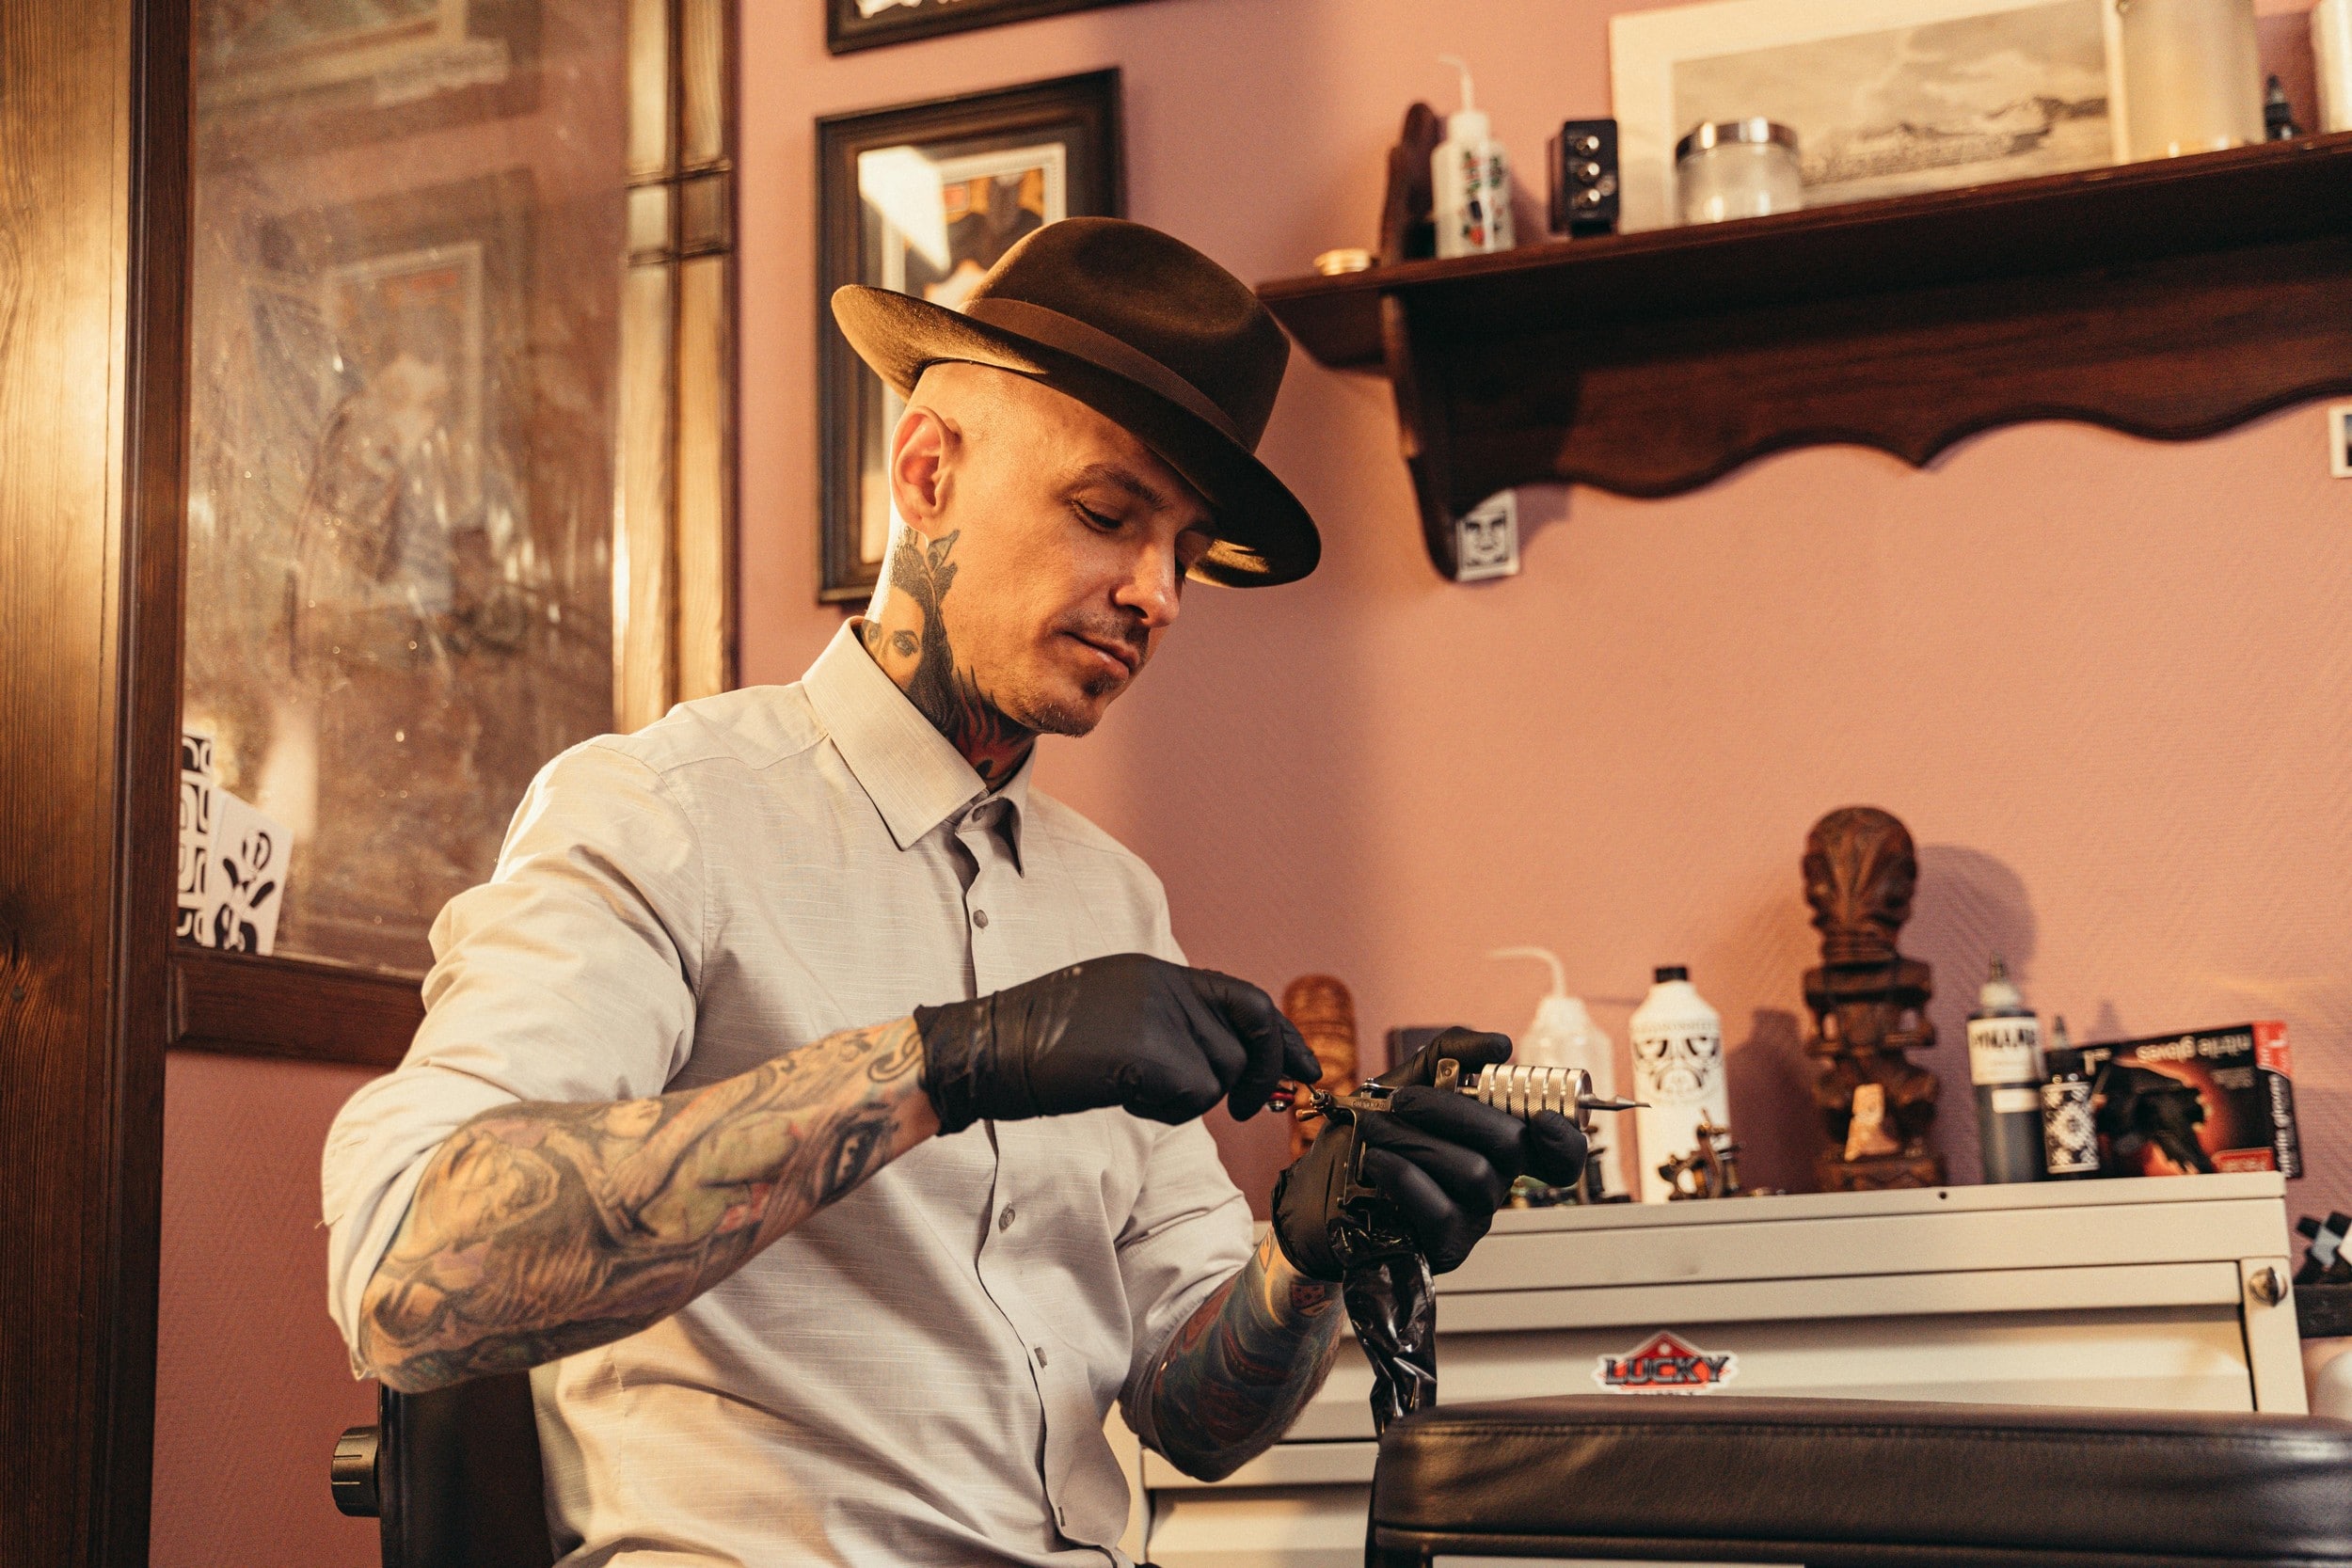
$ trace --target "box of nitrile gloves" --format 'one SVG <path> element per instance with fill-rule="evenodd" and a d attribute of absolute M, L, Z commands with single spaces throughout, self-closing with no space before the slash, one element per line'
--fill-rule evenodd
<path fill-rule="evenodd" d="M 2085 1065 L 2094 1081 L 2094 1102 L 2106 1175 L 2154 1176 L 2276 1169 L 2290 1179 L 2302 1174 L 2293 1100 L 2291 1063 L 2284 1022 L 2262 1022 L 2221 1028 L 2083 1047 Z"/>

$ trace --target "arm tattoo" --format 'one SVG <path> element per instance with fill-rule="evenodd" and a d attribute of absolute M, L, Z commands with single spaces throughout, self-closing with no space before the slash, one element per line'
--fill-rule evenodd
<path fill-rule="evenodd" d="M 961 531 L 929 542 L 910 528 L 898 531 L 891 562 L 891 583 L 914 600 L 923 616 L 914 667 L 905 688 L 910 700 L 990 783 L 1011 770 L 1034 740 L 1034 733 L 1007 716 L 978 686 L 968 666 L 959 666 L 941 612 L 941 603 L 952 587 L 958 569 L 950 558 Z"/>
<path fill-rule="evenodd" d="M 923 1053 L 911 1019 L 834 1035 L 716 1085 L 644 1100 L 577 1104 L 522 1103 L 484 1112 L 451 1134 L 430 1163 L 394 1240 L 364 1292 L 358 1336 L 360 1359 L 389 1386 L 411 1393 L 494 1371 L 522 1369 L 628 1336 L 675 1311 L 800 1222 L 849 1192 L 930 1130 L 929 1102 L 918 1083 Z"/>
<path fill-rule="evenodd" d="M 1340 1287 L 1305 1279 L 1281 1259 L 1269 1233 L 1247 1265 L 1200 1307 L 1172 1339 L 1144 1388 L 1139 1435 L 1186 1473 L 1203 1481 L 1221 1480 L 1274 1444 L 1321 1386 L 1343 1340 Z"/>

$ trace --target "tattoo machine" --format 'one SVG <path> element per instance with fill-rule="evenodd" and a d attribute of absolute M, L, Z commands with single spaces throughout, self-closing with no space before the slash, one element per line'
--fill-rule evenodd
<path fill-rule="evenodd" d="M 1428 1263 L 1388 1198 L 1360 1177 L 1362 1140 L 1354 1139 L 1348 1151 L 1346 1185 L 1330 1227 L 1333 1248 L 1346 1265 L 1342 1294 L 1350 1321 L 1375 1374 L 1371 1406 L 1376 1434 L 1395 1417 L 1433 1404 L 1436 1391 L 1434 1281 Z M 1449 1059 L 1438 1063 L 1435 1087 L 1461 1093 L 1524 1120 L 1548 1110 L 1568 1117 L 1582 1132 L 1590 1132 L 1594 1112 L 1637 1110 L 1637 1101 L 1596 1097 L 1589 1074 L 1581 1069 L 1506 1064 L 1464 1075 L 1459 1062 Z M 1389 1114 L 1392 1086 L 1368 1082 L 1348 1094 L 1293 1085 L 1280 1085 L 1270 1104 L 1304 1118 L 1319 1116 L 1352 1124 L 1363 1116 Z"/>

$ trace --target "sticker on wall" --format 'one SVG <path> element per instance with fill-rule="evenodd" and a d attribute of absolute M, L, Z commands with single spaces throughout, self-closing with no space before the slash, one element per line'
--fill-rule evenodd
<path fill-rule="evenodd" d="M 1471 582 L 1518 575 L 1519 568 L 1517 491 L 1507 490 L 1497 493 L 1456 521 L 1456 582 Z"/>
<path fill-rule="evenodd" d="M 1738 1373 L 1736 1353 L 1710 1354 L 1687 1343 L 1670 1331 L 1662 1331 L 1627 1355 L 1599 1355 L 1593 1377 L 1604 1390 L 1631 1394 L 1692 1394 L 1717 1391 Z"/>

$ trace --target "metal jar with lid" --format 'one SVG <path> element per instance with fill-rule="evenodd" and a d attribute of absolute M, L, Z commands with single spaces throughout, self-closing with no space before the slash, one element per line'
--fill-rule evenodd
<path fill-rule="evenodd" d="M 1797 135 L 1790 128 L 1762 118 L 1703 122 L 1679 141 L 1676 152 L 1681 217 L 1684 223 L 1705 223 L 1799 210 L 1804 204 Z"/>

